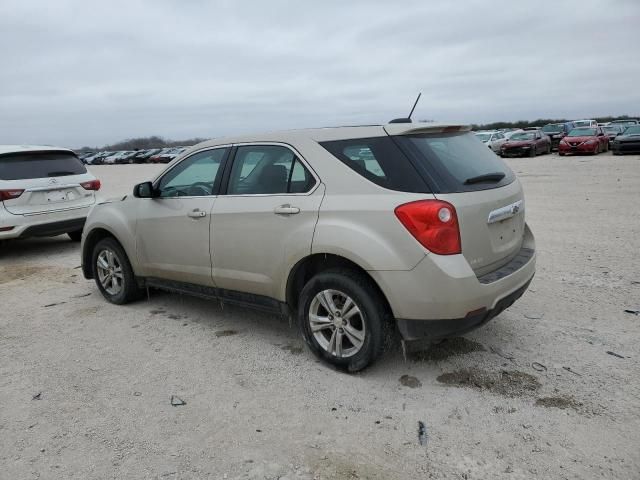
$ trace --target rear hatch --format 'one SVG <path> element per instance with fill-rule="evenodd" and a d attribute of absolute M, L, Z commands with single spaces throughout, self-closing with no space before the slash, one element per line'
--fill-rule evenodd
<path fill-rule="evenodd" d="M 479 276 L 497 269 L 510 261 L 518 252 L 522 245 L 525 227 L 523 190 L 514 174 L 504 162 L 471 133 L 462 128 L 450 128 L 440 132 L 415 133 L 415 129 L 408 134 L 392 136 L 426 181 L 437 199 L 451 203 L 456 209 L 460 230 L 462 253 L 474 271 Z"/>
<path fill-rule="evenodd" d="M 34 151 L 5 154 L 0 156 L 0 189 L 24 191 L 17 197 L 3 202 L 5 208 L 9 213 L 19 215 L 33 215 L 56 211 L 75 209 L 90 206 L 95 202 L 94 192 L 85 188 L 80 184 L 94 179 L 88 173 L 82 162 L 70 151 Z"/>

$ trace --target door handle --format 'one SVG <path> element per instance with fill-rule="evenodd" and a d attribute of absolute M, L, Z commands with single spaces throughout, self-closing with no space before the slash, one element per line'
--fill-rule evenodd
<path fill-rule="evenodd" d="M 205 217 L 208 214 L 204 211 L 200 211 L 199 209 L 196 209 L 188 213 L 187 216 L 191 218 L 197 219 Z"/>
<path fill-rule="evenodd" d="M 288 204 L 287 204 L 276 207 L 274 210 L 274 214 L 287 215 L 297 214 L 301 211 L 298 207 L 294 207 Z"/>

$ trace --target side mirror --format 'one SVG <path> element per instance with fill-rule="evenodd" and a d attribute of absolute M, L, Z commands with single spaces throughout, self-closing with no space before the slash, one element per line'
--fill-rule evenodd
<path fill-rule="evenodd" d="M 133 193 L 134 197 L 139 198 L 153 198 L 157 196 L 155 191 L 151 182 L 144 182 L 134 186 Z"/>

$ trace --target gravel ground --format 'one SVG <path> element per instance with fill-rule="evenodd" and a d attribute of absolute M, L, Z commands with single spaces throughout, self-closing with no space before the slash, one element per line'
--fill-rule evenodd
<path fill-rule="evenodd" d="M 285 319 L 192 298 L 153 292 L 150 299 L 121 308 L 103 301 L 94 284 L 81 278 L 79 247 L 64 236 L 9 243 L 0 248 L 0 477 L 10 479 L 47 478 L 187 478 L 394 479 L 399 478 L 530 479 L 640 478 L 640 407 L 639 348 L 640 317 L 623 310 L 640 307 L 640 156 L 561 157 L 556 155 L 508 160 L 526 187 L 528 220 L 538 240 L 538 271 L 529 291 L 520 301 L 480 330 L 431 348 L 413 344 L 406 361 L 399 348 L 393 348 L 373 367 L 357 375 L 341 374 L 317 362 Z M 128 193 L 134 183 L 150 178 L 161 166 L 93 166 L 107 196 Z"/>

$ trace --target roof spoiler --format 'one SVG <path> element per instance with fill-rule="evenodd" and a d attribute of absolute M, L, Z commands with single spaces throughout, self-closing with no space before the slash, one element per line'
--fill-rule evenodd
<path fill-rule="evenodd" d="M 385 131 L 390 135 L 409 135 L 433 133 L 441 133 L 464 132 L 470 131 L 471 127 L 468 125 L 440 124 L 408 124 L 405 122 L 395 122 L 384 126 Z"/>

